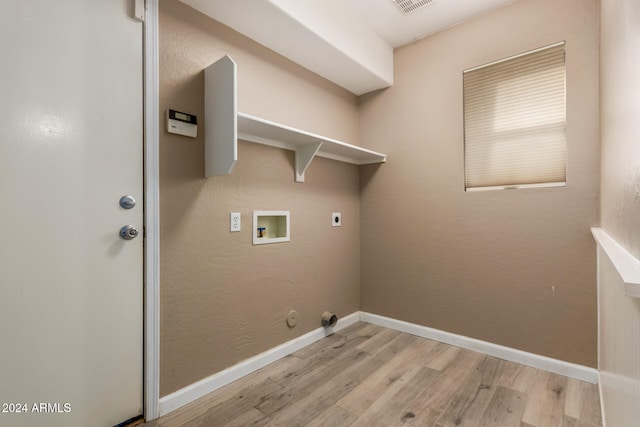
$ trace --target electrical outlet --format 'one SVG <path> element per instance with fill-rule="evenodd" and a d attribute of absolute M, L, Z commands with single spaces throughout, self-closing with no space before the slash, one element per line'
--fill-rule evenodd
<path fill-rule="evenodd" d="M 334 227 L 338 227 L 342 225 L 341 222 L 341 213 L 332 213 L 332 226 Z"/>
<path fill-rule="evenodd" d="M 232 212 L 231 214 L 230 212 L 230 231 L 233 232 L 237 232 L 241 231 L 241 214 Z"/>

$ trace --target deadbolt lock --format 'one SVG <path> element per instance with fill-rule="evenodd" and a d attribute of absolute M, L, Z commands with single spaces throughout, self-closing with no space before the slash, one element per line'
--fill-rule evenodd
<path fill-rule="evenodd" d="M 120 197 L 119 203 L 122 208 L 127 209 L 131 209 L 135 207 L 136 203 L 135 199 L 131 196 L 127 195 Z"/>

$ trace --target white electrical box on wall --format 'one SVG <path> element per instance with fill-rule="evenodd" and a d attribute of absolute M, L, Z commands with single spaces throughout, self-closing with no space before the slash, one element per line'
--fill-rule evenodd
<path fill-rule="evenodd" d="M 254 211 L 253 216 L 253 244 L 255 245 L 286 242 L 290 241 L 290 211 Z"/>
<path fill-rule="evenodd" d="M 167 132 L 193 138 L 197 138 L 197 117 L 191 114 L 175 111 L 177 110 L 167 109 Z"/>
<path fill-rule="evenodd" d="M 333 228 L 334 227 L 339 227 L 342 225 L 341 220 L 341 213 L 332 213 L 332 220 L 331 220 Z"/>

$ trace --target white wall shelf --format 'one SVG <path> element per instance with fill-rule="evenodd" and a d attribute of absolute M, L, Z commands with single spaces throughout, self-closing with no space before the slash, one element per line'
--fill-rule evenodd
<path fill-rule="evenodd" d="M 624 283 L 625 295 L 636 298 L 640 298 L 640 261 L 636 258 L 601 228 L 592 228 L 591 231 L 596 241 L 608 257 L 620 275 Z"/>
<path fill-rule="evenodd" d="M 205 177 L 230 174 L 237 160 L 237 139 L 239 139 L 295 151 L 295 182 L 304 182 L 304 174 L 313 159 L 318 156 L 358 165 L 386 162 L 386 155 L 360 147 L 243 113 L 237 111 L 237 81 L 236 64 L 230 57 L 225 56 L 205 69 Z"/>

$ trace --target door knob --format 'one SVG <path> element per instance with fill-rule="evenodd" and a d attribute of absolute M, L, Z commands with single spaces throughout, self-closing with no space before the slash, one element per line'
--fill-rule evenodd
<path fill-rule="evenodd" d="M 120 231 L 120 237 L 125 240 L 131 240 L 137 237 L 139 233 L 137 229 L 132 225 L 127 225 L 123 227 L 122 227 Z"/>

